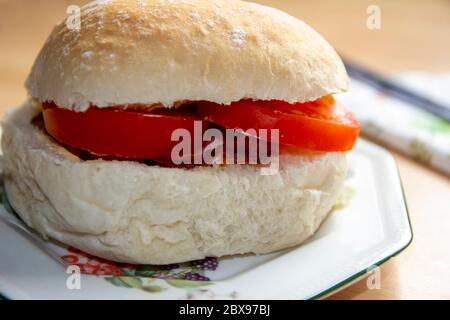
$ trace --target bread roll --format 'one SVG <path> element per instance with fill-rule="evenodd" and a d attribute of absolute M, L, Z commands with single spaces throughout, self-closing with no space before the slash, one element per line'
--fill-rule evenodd
<path fill-rule="evenodd" d="M 348 78 L 342 62 L 330 45 L 305 23 L 277 10 L 253 3 L 234 0 L 102 0 L 86 5 L 81 9 L 80 30 L 64 21 L 56 26 L 38 56 L 26 83 L 31 100 L 7 117 L 3 125 L 4 178 L 6 191 L 12 206 L 27 224 L 45 237 L 53 238 L 94 255 L 115 261 L 142 264 L 165 264 L 217 256 L 251 253 L 261 254 L 297 245 L 312 235 L 330 211 L 346 174 L 345 153 L 326 153 L 305 156 L 281 155 L 279 173 L 264 177 L 256 165 L 229 165 L 220 167 L 170 168 L 146 165 L 141 162 L 109 160 L 83 160 L 71 153 L 31 121 L 40 112 L 42 103 L 51 101 L 61 108 L 82 112 L 91 107 L 176 107 L 187 101 L 208 101 L 226 105 L 243 99 L 288 101 L 292 103 L 310 101 L 345 90 L 348 84 Z"/>

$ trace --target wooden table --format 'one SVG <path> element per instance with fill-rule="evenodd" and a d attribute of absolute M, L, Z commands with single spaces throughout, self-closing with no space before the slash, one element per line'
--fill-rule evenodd
<path fill-rule="evenodd" d="M 307 1 L 293 0 L 260 0 L 259 2 L 277 7 L 303 19 L 330 41 L 341 54 L 352 60 L 377 71 L 387 74 L 404 71 L 419 70 L 443 72 L 450 72 L 450 2 L 443 0 L 426 1 L 420 0 L 369 0 L 348 0 L 344 1 L 324 0 Z M 409 207 L 414 231 L 414 241 L 407 250 L 384 265 L 381 270 L 381 290 L 368 290 L 365 279 L 330 298 L 335 299 L 387 299 L 450 298 L 450 179 L 393 152 L 399 165 Z M 70 4 L 83 3 L 87 1 L 35 0 L 0 0 L 0 117 L 7 106 L 16 106 L 27 97 L 23 84 L 34 58 L 54 24 L 65 15 L 66 7 Z M 381 30 L 370 30 L 366 28 L 367 8 L 372 2 L 380 6 L 382 19 Z"/>

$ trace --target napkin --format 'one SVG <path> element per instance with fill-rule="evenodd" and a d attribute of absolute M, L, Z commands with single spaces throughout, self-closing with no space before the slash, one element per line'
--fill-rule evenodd
<path fill-rule="evenodd" d="M 350 90 L 343 94 L 338 95 L 337 99 L 353 110 L 362 126 L 362 134 L 370 139 L 388 147 L 392 148 L 430 167 L 450 176 L 450 123 L 447 121 L 417 107 L 384 94 L 376 89 L 358 80 L 352 79 Z M 394 76 L 391 80 L 405 87 L 444 105 L 449 105 L 447 99 L 450 92 L 450 73 L 435 74 L 427 73 L 405 73 Z"/>

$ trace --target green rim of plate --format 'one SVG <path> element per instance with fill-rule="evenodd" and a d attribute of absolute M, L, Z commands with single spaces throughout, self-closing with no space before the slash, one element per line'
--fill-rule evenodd
<path fill-rule="evenodd" d="M 373 264 L 356 273 L 342 281 L 327 289 L 309 298 L 308 300 L 320 300 L 340 291 L 340 289 L 344 289 L 346 286 L 351 284 L 360 278 L 364 277 L 367 273 L 368 268 L 374 266 L 380 266 L 406 249 L 412 242 L 414 237 L 413 230 L 410 217 L 409 210 L 406 199 L 403 185 L 401 179 L 397 162 L 396 163 L 394 159 L 397 171 L 397 175 L 399 180 L 402 194 L 403 202 L 405 206 L 409 229 L 410 229 L 411 236 L 407 243 L 402 247 L 398 250 L 393 253 Z"/>
<path fill-rule="evenodd" d="M 4 295 L 5 294 L 0 293 L 0 300 L 11 300 L 9 298 Z"/>

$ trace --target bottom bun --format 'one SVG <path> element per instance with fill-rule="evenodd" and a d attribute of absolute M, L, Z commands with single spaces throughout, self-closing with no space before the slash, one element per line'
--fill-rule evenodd
<path fill-rule="evenodd" d="M 262 254 L 300 244 L 314 233 L 327 215 L 335 201 L 346 174 L 346 161 L 344 153 L 329 153 L 318 156 L 285 156 L 280 159 L 280 169 L 277 175 L 262 176 L 258 168 L 251 166 L 197 167 L 192 169 L 166 168 L 129 161 L 82 160 L 68 151 L 30 121 L 41 110 L 28 102 L 7 117 L 3 125 L 4 178 L 6 191 L 12 206 L 26 223 L 45 237 L 50 237 L 94 255 L 115 261 L 142 264 L 166 264 L 204 258 L 208 256 L 217 256 L 249 253 Z"/>

